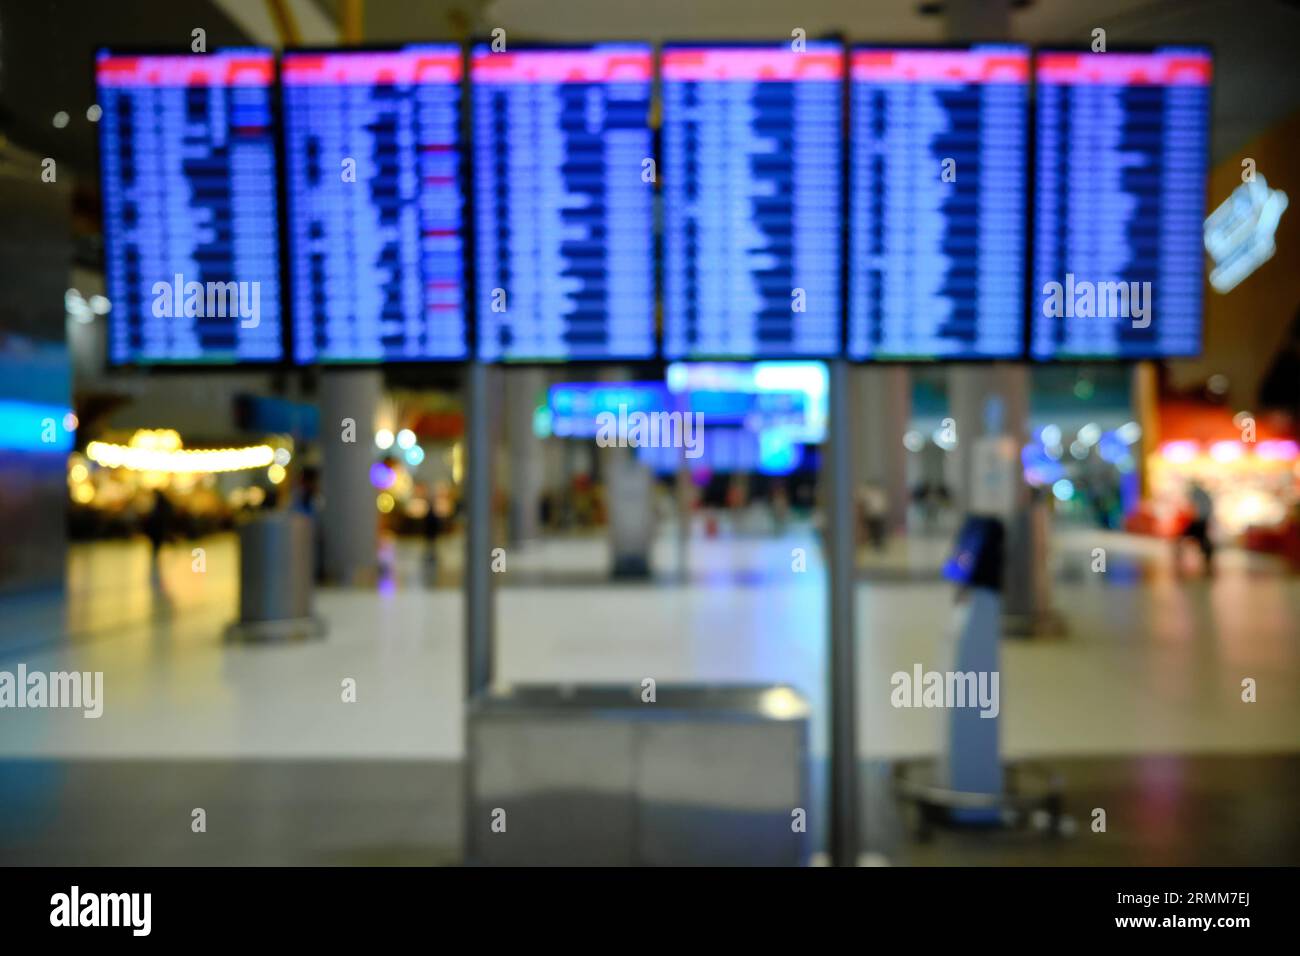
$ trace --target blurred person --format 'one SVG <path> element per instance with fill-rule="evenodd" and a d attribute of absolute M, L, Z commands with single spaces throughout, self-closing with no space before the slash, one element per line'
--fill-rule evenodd
<path fill-rule="evenodd" d="M 314 581 L 323 582 L 325 569 L 323 536 L 320 532 L 318 512 L 320 493 L 320 480 L 318 470 L 314 467 L 304 467 L 298 471 L 298 478 L 292 500 L 292 509 L 310 519 L 312 526 L 313 569 Z"/>
<path fill-rule="evenodd" d="M 292 507 L 298 512 L 314 518 L 316 513 L 319 494 L 319 476 L 316 468 L 310 467 L 305 467 L 300 470 Z"/>
<path fill-rule="evenodd" d="M 950 504 L 950 496 L 946 487 L 940 483 L 921 480 L 911 493 L 913 502 L 920 512 L 925 532 L 932 533 L 938 525 L 941 514 Z"/>
<path fill-rule="evenodd" d="M 152 509 L 144 518 L 142 528 L 151 545 L 151 568 L 150 572 L 151 588 L 160 593 L 164 592 L 161 568 L 161 548 L 173 535 L 176 518 L 176 511 L 166 494 L 159 489 L 154 491 Z"/>
<path fill-rule="evenodd" d="M 1194 478 L 1189 485 L 1186 517 L 1182 527 L 1175 537 L 1175 569 L 1180 571 L 1182 543 L 1184 539 L 1191 539 L 1197 544 L 1203 556 L 1206 575 L 1214 575 L 1213 557 L 1214 547 L 1210 534 L 1210 524 L 1213 514 L 1213 499 L 1205 488 Z"/>
<path fill-rule="evenodd" d="M 876 484 L 868 482 L 860 486 L 858 494 L 858 508 L 863 540 L 877 551 L 884 550 L 886 535 L 887 496 L 883 488 Z"/>
<path fill-rule="evenodd" d="M 911 489 L 911 496 L 912 504 L 920 514 L 923 527 L 927 532 L 931 530 L 930 495 L 930 487 L 927 481 L 921 480 Z"/>
<path fill-rule="evenodd" d="M 1076 485 L 1080 490 L 1094 521 L 1099 528 L 1108 529 L 1114 526 L 1113 513 L 1117 505 L 1118 496 L 1107 479 L 1097 475 L 1087 475 Z"/>
<path fill-rule="evenodd" d="M 740 473 L 732 474 L 726 490 L 726 507 L 729 512 L 734 513 L 743 509 L 748 503 L 749 497 L 746 476 Z"/>
<path fill-rule="evenodd" d="M 771 504 L 775 530 L 778 535 L 784 534 L 789 524 L 791 507 L 789 494 L 785 482 L 781 480 L 777 480 L 772 483 L 771 492 Z"/>

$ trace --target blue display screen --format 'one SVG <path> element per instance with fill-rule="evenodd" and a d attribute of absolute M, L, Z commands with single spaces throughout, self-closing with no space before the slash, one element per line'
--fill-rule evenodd
<path fill-rule="evenodd" d="M 616 383 L 561 383 L 550 386 L 548 393 L 548 407 L 551 414 L 551 433 L 560 437 L 595 437 L 598 433 L 600 414 L 607 413 L 617 416 L 638 413 L 653 413 L 673 410 L 676 404 L 663 382 L 620 382 Z"/>
<path fill-rule="evenodd" d="M 653 54 L 648 44 L 612 44 L 570 48 L 528 48 L 497 52 L 482 44 L 472 49 L 477 350 L 483 362 L 645 359 L 655 356 L 653 196 L 655 177 L 649 110 L 653 71 Z"/>
<path fill-rule="evenodd" d="M 464 287 L 464 249 L 459 118 L 462 58 L 456 45 L 416 45 L 393 51 L 286 52 L 282 66 L 295 362 L 350 363 L 462 360 L 468 357 Z"/>
<path fill-rule="evenodd" d="M 838 356 L 841 348 L 841 221 L 843 48 L 836 43 L 809 43 L 799 52 L 786 44 L 709 46 L 667 45 L 662 52 L 664 259 L 664 350 L 667 358 L 785 358 Z"/>
<path fill-rule="evenodd" d="M 1070 358 L 1148 359 L 1198 355 L 1201 345 L 1205 203 L 1212 74 L 1212 55 L 1203 48 L 1173 47 L 1144 52 L 1040 51 L 1036 57 L 1037 129 L 1034 284 L 1031 300 L 1031 353 L 1035 359 Z"/>
<path fill-rule="evenodd" d="M 1024 275 L 1029 56 L 1027 47 L 1008 45 L 983 45 L 967 48 L 854 48 L 850 62 L 851 105 L 849 357 L 856 360 L 923 359 L 1006 359 L 1023 357 Z"/>
<path fill-rule="evenodd" d="M 108 358 L 110 365 L 279 362 L 283 357 L 275 131 L 272 104 L 275 64 L 269 50 L 231 49 L 196 55 L 129 55 L 100 51 L 96 65 L 105 248 L 105 282 L 112 306 L 108 321 Z"/>
<path fill-rule="evenodd" d="M 805 459 L 805 448 L 780 431 L 757 431 L 740 428 L 708 426 L 699 444 L 700 456 L 694 459 L 685 458 L 681 448 L 641 446 L 635 449 L 636 457 L 662 476 L 674 474 L 684 466 L 693 472 L 735 473 L 750 472 L 773 476 L 787 475 L 798 469 Z"/>

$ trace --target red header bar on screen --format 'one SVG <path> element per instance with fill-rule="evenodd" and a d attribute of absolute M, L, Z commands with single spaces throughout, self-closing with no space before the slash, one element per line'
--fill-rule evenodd
<path fill-rule="evenodd" d="M 284 85 L 367 85 L 386 84 L 397 85 L 427 83 L 459 83 L 462 75 L 462 58 L 459 48 L 449 47 L 445 49 L 303 53 L 287 53 L 282 60 L 281 74 Z"/>
<path fill-rule="evenodd" d="M 795 80 L 840 80 L 843 72 L 843 50 L 839 48 L 809 48 L 802 52 L 795 52 L 786 47 L 778 48 L 681 47 L 664 49 L 662 56 L 662 74 L 665 80 L 699 81 L 704 80 L 788 81 Z"/>
<path fill-rule="evenodd" d="M 852 80 L 865 82 L 988 83 L 1000 82 L 1027 83 L 1029 76 L 1029 51 L 1004 48 L 981 50 L 949 49 L 880 49 L 856 49 L 851 52 L 850 67 Z"/>
<path fill-rule="evenodd" d="M 653 78 L 653 56 L 647 47 L 644 51 L 631 49 L 603 50 L 526 50 L 498 53 L 477 49 L 472 53 L 471 74 L 474 83 L 499 83 L 630 82 L 650 82 Z"/>
<path fill-rule="evenodd" d="M 1040 52 L 1036 59 L 1036 76 L 1040 83 L 1068 85 L 1089 84 L 1112 85 L 1207 85 L 1212 81 L 1213 65 L 1208 53 L 1194 51 L 1116 52 L 1101 53 L 1081 52 Z"/>
<path fill-rule="evenodd" d="M 107 87 L 182 86 L 269 86 L 274 80 L 274 59 L 270 53 L 241 52 L 201 54 L 102 56 L 96 63 L 97 81 Z"/>

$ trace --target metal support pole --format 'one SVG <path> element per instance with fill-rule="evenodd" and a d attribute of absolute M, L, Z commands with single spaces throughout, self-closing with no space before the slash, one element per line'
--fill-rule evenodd
<path fill-rule="evenodd" d="M 494 601 L 491 564 L 492 532 L 492 499 L 493 479 L 489 398 L 488 365 L 474 360 L 468 365 L 466 387 L 466 458 L 463 479 L 465 490 L 465 566 L 464 570 L 466 697 L 467 703 L 488 688 L 492 679 L 494 634 Z"/>
<path fill-rule="evenodd" d="M 1145 499 L 1151 492 L 1149 471 L 1147 461 L 1147 452 L 1156 448 L 1159 441 L 1159 387 L 1156 363 L 1149 361 L 1135 363 L 1132 371 L 1130 388 L 1131 392 L 1130 400 L 1133 418 L 1141 427 L 1141 436 L 1136 458 L 1140 495 Z"/>
<path fill-rule="evenodd" d="M 295 17 L 291 8 L 286 0 L 267 0 L 268 10 L 275 24 L 282 46 L 294 46 L 301 45 L 302 41 L 301 34 Z"/>
<path fill-rule="evenodd" d="M 851 406 L 848 362 L 841 359 L 830 362 L 830 390 L 826 464 L 827 490 L 824 521 L 828 575 L 830 650 L 828 657 L 830 732 L 830 809 L 829 850 L 833 866 L 854 866 L 859 853 L 859 796 L 856 735 L 857 724 L 855 642 L 855 534 L 852 433 L 849 420 Z"/>
<path fill-rule="evenodd" d="M 340 29 L 340 37 L 343 44 L 348 45 L 357 45 L 361 43 L 363 38 L 364 8 L 364 0 L 342 0 L 339 13 Z"/>

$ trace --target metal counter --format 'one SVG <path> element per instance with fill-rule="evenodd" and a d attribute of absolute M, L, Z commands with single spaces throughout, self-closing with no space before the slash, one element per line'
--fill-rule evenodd
<path fill-rule="evenodd" d="M 473 700 L 468 711 L 468 767 L 467 862 L 486 865 L 803 865 L 808 857 L 808 705 L 801 695 L 788 686 L 715 686 L 659 684 L 655 702 L 644 702 L 640 685 L 523 686 Z"/>

